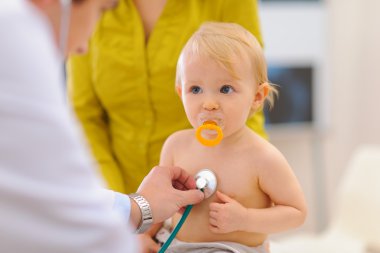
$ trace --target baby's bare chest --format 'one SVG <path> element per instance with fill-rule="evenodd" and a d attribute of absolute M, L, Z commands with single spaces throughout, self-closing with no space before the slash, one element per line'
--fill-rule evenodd
<path fill-rule="evenodd" d="M 253 198 L 251 197 L 259 192 L 258 183 L 259 171 L 252 157 L 247 157 L 247 154 L 220 154 L 222 155 L 193 152 L 191 154 L 187 153 L 189 155 L 184 155 L 176 159 L 176 166 L 180 166 L 191 174 L 195 176 L 199 170 L 206 169 L 210 169 L 216 174 L 217 182 L 217 189 L 233 198 L 237 198 L 242 200 L 246 198 Z"/>

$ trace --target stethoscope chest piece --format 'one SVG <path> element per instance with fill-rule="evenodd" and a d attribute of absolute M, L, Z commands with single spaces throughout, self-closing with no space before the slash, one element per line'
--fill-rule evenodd
<path fill-rule="evenodd" d="M 196 185 L 197 189 L 202 190 L 206 198 L 210 197 L 216 190 L 217 184 L 217 180 L 215 175 L 211 170 L 207 169 L 201 169 L 195 176 Z M 178 223 L 175 227 L 167 240 L 161 248 L 158 253 L 164 253 L 177 234 L 183 224 L 188 216 L 193 206 L 194 205 L 188 205 L 185 210 L 181 218 Z"/>
<path fill-rule="evenodd" d="M 202 169 L 195 175 L 196 187 L 204 192 L 205 196 L 205 198 L 209 198 L 216 190 L 217 186 L 217 181 L 216 176 L 213 171 L 212 171 L 208 169 Z"/>

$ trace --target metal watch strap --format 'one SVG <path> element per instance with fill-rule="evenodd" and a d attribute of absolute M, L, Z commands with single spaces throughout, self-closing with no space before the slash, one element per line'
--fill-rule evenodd
<path fill-rule="evenodd" d="M 128 195 L 132 200 L 136 202 L 140 209 L 141 215 L 141 221 L 136 231 L 136 233 L 142 233 L 149 229 L 153 222 L 153 218 L 150 206 L 147 200 L 142 196 L 138 194 L 134 193 L 135 194 L 130 194 Z"/>

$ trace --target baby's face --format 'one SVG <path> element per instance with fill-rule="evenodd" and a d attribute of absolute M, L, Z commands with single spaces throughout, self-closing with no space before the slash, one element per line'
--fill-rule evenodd
<path fill-rule="evenodd" d="M 242 59 L 237 60 L 233 67 L 239 79 L 234 78 L 229 72 L 218 63 L 210 58 L 192 55 L 191 57 L 187 56 L 183 68 L 181 95 L 187 117 L 194 128 L 198 127 L 206 121 L 213 121 L 219 125 L 222 129 L 225 137 L 234 133 L 244 127 L 254 101 L 257 86 L 255 82 L 250 63 L 246 60 Z M 216 133 L 209 133 L 211 137 Z"/>

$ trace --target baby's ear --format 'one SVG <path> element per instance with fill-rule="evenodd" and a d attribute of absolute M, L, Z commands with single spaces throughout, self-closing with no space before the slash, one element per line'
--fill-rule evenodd
<path fill-rule="evenodd" d="M 264 102 L 268 95 L 269 91 L 269 84 L 267 83 L 263 83 L 259 84 L 255 94 L 254 99 L 252 103 L 252 109 L 255 110 L 256 110 L 263 106 Z"/>
<path fill-rule="evenodd" d="M 181 85 L 176 85 L 175 88 L 178 95 L 182 100 L 182 89 Z"/>

